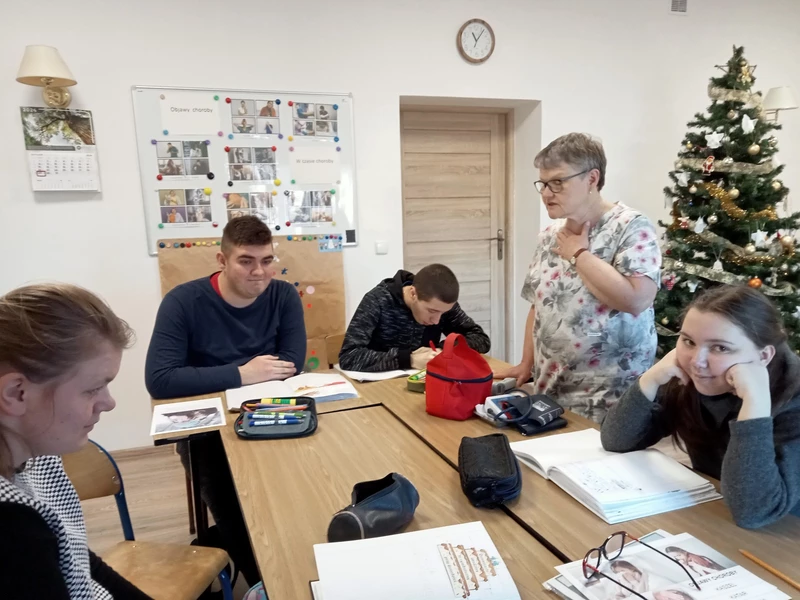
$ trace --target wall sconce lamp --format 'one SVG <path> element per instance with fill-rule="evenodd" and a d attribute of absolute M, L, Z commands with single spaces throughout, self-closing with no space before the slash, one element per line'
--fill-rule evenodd
<path fill-rule="evenodd" d="M 798 105 L 790 87 L 783 87 L 771 88 L 768 92 L 762 106 L 765 113 L 769 120 L 777 123 L 780 110 L 790 110 L 797 109 Z"/>
<path fill-rule="evenodd" d="M 67 108 L 71 101 L 71 94 L 66 88 L 78 84 L 56 48 L 42 45 L 29 45 L 26 49 L 16 80 L 21 83 L 44 88 L 42 94 L 45 104 L 50 107 L 59 108 Z"/>

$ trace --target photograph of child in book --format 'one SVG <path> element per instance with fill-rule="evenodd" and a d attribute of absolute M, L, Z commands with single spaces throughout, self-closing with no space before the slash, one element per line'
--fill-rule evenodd
<path fill-rule="evenodd" d="M 490 351 L 490 338 L 458 305 L 459 284 L 455 275 L 446 265 L 432 264 L 422 268 L 416 275 L 400 269 L 393 278 L 385 279 L 363 297 L 348 327 L 339 357 L 339 364 L 342 369 L 353 371 L 376 372 L 404 369 L 424 369 L 428 362 L 438 353 L 442 337 L 452 333 L 463 334 L 471 348 L 481 353 Z"/>
<path fill-rule="evenodd" d="M 789 514 L 800 516 L 800 377 L 800 358 L 789 348 L 780 313 L 764 294 L 747 286 L 720 285 L 705 292 L 690 304 L 684 316 L 676 348 L 640 377 L 608 414 L 602 428 L 602 442 L 605 449 L 614 452 L 625 452 L 647 448 L 668 436 L 685 446 L 695 470 L 721 480 L 721 491 L 736 523 L 744 528 L 759 528 L 774 523 Z"/>
<path fill-rule="evenodd" d="M 157 422 L 155 428 L 155 433 L 162 433 L 222 425 L 224 422 L 223 417 L 219 410 L 215 408 L 206 408 L 204 409 L 198 409 L 165 413 L 161 422 Z"/>

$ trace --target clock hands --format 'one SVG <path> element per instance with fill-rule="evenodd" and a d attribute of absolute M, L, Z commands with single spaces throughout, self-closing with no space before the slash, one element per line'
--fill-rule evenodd
<path fill-rule="evenodd" d="M 482 30 L 478 37 L 476 38 L 475 39 L 475 44 L 476 46 L 478 41 L 486 30 L 484 29 L 482 29 Z M 473 38 L 475 37 L 473 32 Z"/>

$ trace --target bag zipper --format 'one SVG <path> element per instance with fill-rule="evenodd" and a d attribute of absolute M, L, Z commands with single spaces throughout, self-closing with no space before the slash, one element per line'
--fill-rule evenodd
<path fill-rule="evenodd" d="M 452 378 L 442 375 L 437 374 L 430 371 L 428 371 L 427 374 L 435 378 L 448 382 L 452 382 L 461 384 L 484 383 L 493 380 L 493 375 L 491 374 L 485 377 L 477 379 L 460 379 Z"/>

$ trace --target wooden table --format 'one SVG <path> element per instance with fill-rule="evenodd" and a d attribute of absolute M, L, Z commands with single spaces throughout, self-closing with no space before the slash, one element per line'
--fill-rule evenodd
<path fill-rule="evenodd" d="M 745 549 L 794 579 L 800 579 L 800 519 L 790 516 L 771 526 L 756 531 L 741 529 L 735 525 L 724 502 L 718 501 L 615 525 L 607 524 L 560 488 L 523 466 L 523 491 L 519 498 L 508 505 L 507 510 L 557 555 L 568 561 L 581 559 L 589 548 L 597 546 L 611 533 L 624 529 L 634 535 L 642 535 L 660 528 L 674 534 L 688 532 L 792 596 L 792 589 L 777 578 L 740 555 L 739 548 Z M 452 465 L 457 465 L 459 445 L 463 436 L 475 437 L 497 432 L 497 427 L 476 418 L 460 422 L 433 417 L 425 413 L 425 395 L 408 391 L 404 381 L 390 380 L 364 392 L 378 401 L 420 438 Z M 573 413 L 566 412 L 569 427 L 542 435 L 547 436 L 598 426 L 592 422 Z M 527 439 L 515 430 L 504 429 L 511 442 Z"/>
<path fill-rule="evenodd" d="M 522 598 L 548 598 L 541 583 L 553 576 L 559 560 L 502 511 L 477 509 L 471 506 L 461 491 L 458 474 L 382 406 L 321 414 L 317 433 L 311 437 L 263 442 L 238 439 L 230 426 L 220 431 L 257 561 L 270 598 L 276 600 L 299 600 L 310 597 L 309 581 L 318 579 L 312 545 L 326 542 L 327 527 L 333 514 L 350 503 L 352 485 L 358 482 L 381 478 L 391 472 L 399 472 L 413 482 L 420 494 L 421 501 L 409 531 L 481 520 L 509 567 Z"/>

